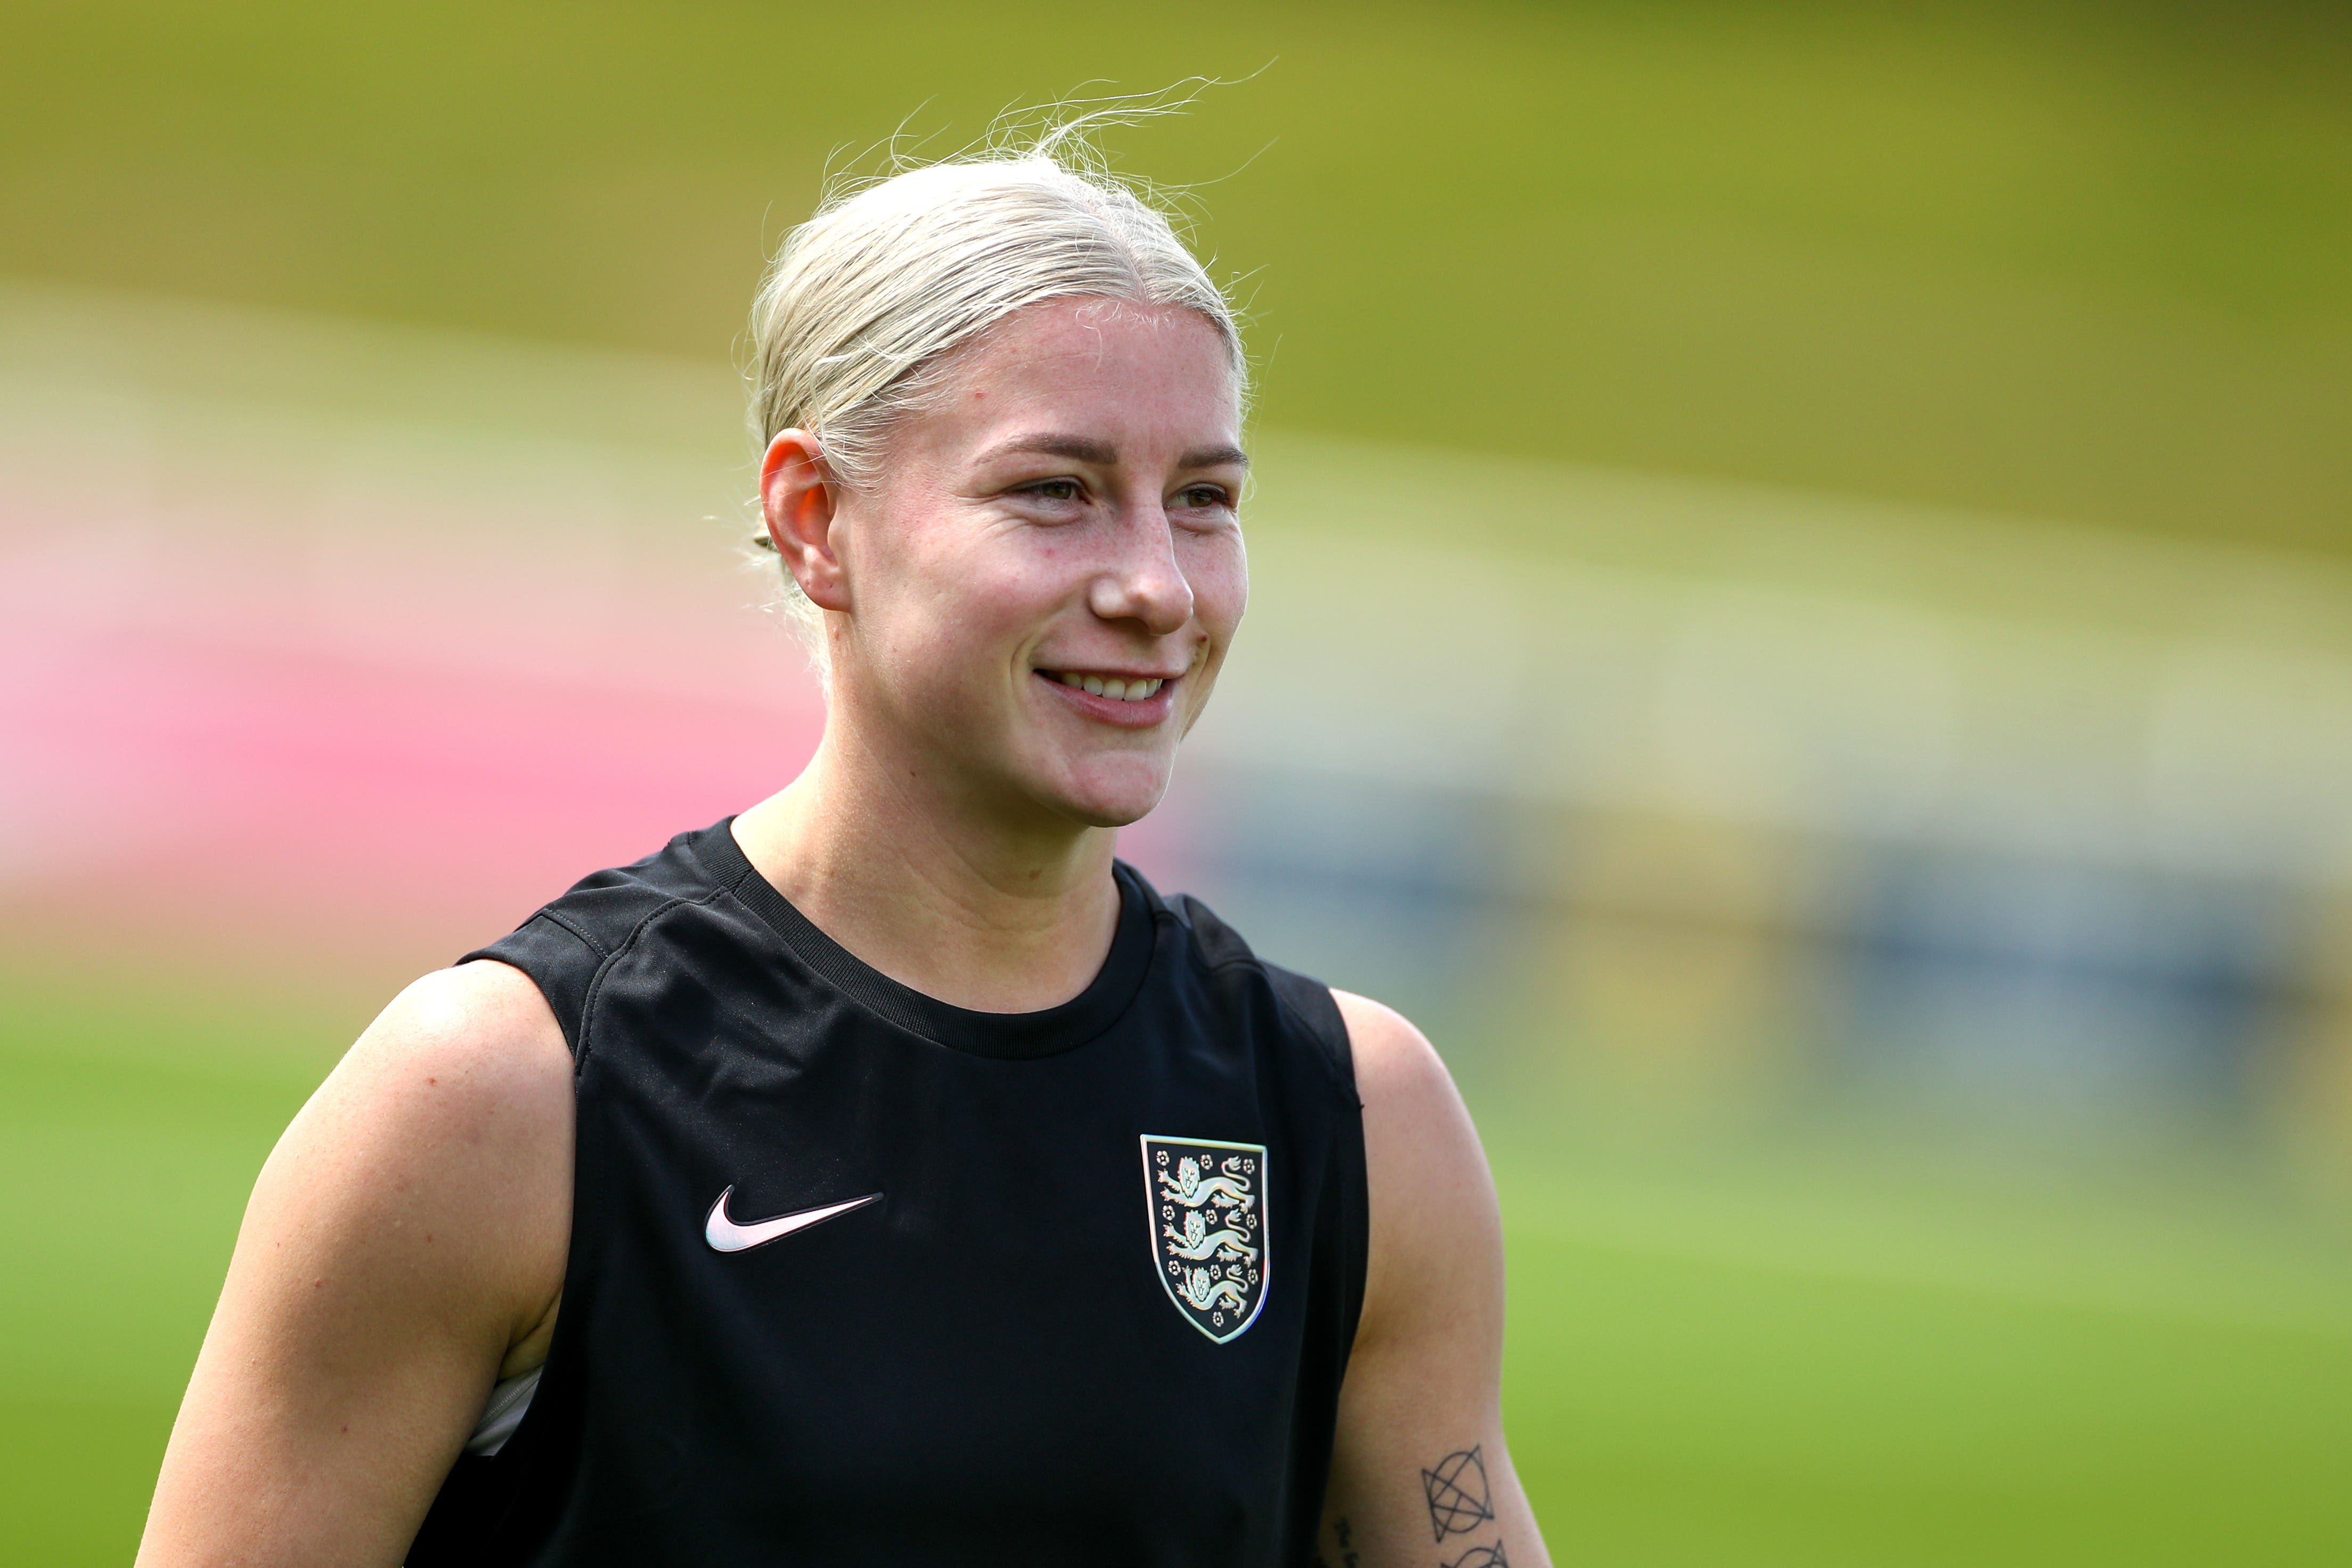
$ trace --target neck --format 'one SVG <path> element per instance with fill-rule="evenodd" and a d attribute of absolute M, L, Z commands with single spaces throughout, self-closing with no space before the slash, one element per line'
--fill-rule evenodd
<path fill-rule="evenodd" d="M 1110 870 L 1116 830 L 1000 810 L 929 784 L 922 769 L 893 764 L 830 723 L 814 757 L 795 783 L 735 818 L 733 835 L 752 866 L 818 928 L 870 967 L 934 998 L 974 1010 L 1012 1013 L 1050 1008 L 1080 994 L 1101 969 L 1116 931 L 1120 902 Z"/>

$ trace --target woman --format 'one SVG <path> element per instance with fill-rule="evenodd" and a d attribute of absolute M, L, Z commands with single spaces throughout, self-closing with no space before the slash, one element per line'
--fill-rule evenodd
<path fill-rule="evenodd" d="M 1244 356 L 1229 307 L 1159 212 L 1045 151 L 908 172 L 830 205 L 786 241 L 755 311 L 762 515 L 830 692 L 822 745 L 783 791 L 631 867 L 592 876 L 508 938 L 410 987 L 372 1026 L 290 1127 L 260 1177 L 163 1468 L 142 1563 L 1149 1563 L 1538 1564 L 1546 1559 L 1498 1426 L 1501 1240 L 1483 1155 L 1436 1055 L 1402 1016 L 1265 963 L 1199 902 L 1163 899 L 1113 857 L 1116 830 L 1153 808 L 1243 615 Z"/>

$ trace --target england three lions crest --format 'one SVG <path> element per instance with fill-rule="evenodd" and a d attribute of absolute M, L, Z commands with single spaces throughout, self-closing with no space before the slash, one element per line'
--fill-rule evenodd
<path fill-rule="evenodd" d="M 1261 1145 L 1146 1135 L 1141 1140 L 1152 1253 L 1161 1284 L 1179 1312 L 1214 1342 L 1226 1343 L 1252 1326 L 1265 1299 L 1268 1229 L 1265 1205 L 1266 1150 Z"/>

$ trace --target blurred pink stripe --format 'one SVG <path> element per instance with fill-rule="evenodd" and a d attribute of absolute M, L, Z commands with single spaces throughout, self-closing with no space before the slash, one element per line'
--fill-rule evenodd
<path fill-rule="evenodd" d="M 428 927 L 467 942 L 495 934 L 585 871 L 648 852 L 671 833 L 739 809 L 788 781 L 814 746 L 822 703 L 788 638 L 741 607 L 742 584 L 719 574 L 580 582 L 529 553 L 417 549 L 378 563 L 364 595 L 321 589 L 318 562 L 299 542 L 211 536 L 201 552 L 173 550 L 165 535 L 90 549 L 62 531 L 26 531 L 18 516 L 0 578 L 0 894 L 25 917 L 54 899 L 218 920 L 299 943 L 374 921 Z"/>

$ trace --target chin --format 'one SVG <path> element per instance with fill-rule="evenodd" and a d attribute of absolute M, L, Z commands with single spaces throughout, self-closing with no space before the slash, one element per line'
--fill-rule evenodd
<path fill-rule="evenodd" d="M 1147 816 L 1160 802 L 1156 794 L 1148 799 L 1139 800 L 1081 799 L 1065 801 L 1063 808 L 1066 814 L 1091 827 L 1116 828 L 1127 826 Z"/>
<path fill-rule="evenodd" d="M 1091 827 L 1120 828 L 1141 819 L 1159 805 L 1169 784 L 1168 771 L 1153 767 L 1150 771 L 1121 769 L 1109 771 L 1120 776 L 1068 779 L 1051 793 L 1062 812 Z"/>

